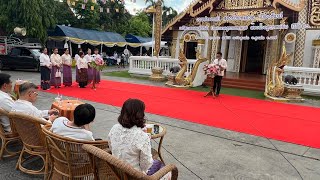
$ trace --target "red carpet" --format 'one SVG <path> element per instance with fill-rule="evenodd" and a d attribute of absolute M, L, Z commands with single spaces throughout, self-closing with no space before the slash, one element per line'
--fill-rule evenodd
<path fill-rule="evenodd" d="M 316 148 L 320 148 L 320 109 L 316 108 L 279 103 L 240 97 L 225 95 L 221 95 L 217 100 L 209 97 L 203 98 L 204 92 L 200 92 L 178 89 L 166 88 L 117 82 L 111 81 L 103 81 L 98 85 L 97 90 L 92 90 L 91 88 L 81 89 L 77 87 L 73 87 L 49 90 L 48 92 L 57 94 L 58 93 L 68 96 L 121 107 L 124 101 L 129 98 L 137 98 L 143 100 L 146 105 L 146 111 L 150 113 L 166 116 L 183 120 L 215 127 L 222 128 L 277 140 L 299 144 Z"/>

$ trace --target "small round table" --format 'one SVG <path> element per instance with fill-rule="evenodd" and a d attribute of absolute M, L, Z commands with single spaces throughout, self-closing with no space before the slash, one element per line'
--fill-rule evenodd
<path fill-rule="evenodd" d="M 72 121 L 74 120 L 74 111 L 77 106 L 84 103 L 78 100 L 63 100 L 59 102 L 61 103 L 57 102 L 59 101 L 54 101 L 52 104 L 51 108 L 53 109 L 54 108 L 58 110 L 59 110 L 59 116 L 62 116 L 67 118 Z"/>
<path fill-rule="evenodd" d="M 161 150 L 163 139 L 166 134 L 166 128 L 162 126 L 159 124 L 151 122 L 147 122 L 146 125 L 146 126 L 150 126 L 152 127 L 151 138 L 151 139 L 155 139 L 160 138 L 160 141 L 158 145 L 158 152 L 157 152 L 161 161 L 164 163 L 163 158 L 161 152 Z M 160 126 L 159 127 L 159 131 L 158 133 L 156 132 L 155 131 L 154 125 Z"/>

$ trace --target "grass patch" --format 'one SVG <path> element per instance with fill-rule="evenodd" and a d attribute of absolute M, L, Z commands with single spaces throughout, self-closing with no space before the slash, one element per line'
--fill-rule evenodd
<path fill-rule="evenodd" d="M 148 77 L 136 76 L 131 76 L 129 72 L 128 74 L 128 71 L 115 71 L 113 72 L 105 72 L 104 75 L 107 76 L 116 77 L 127 78 L 131 78 L 143 80 L 148 80 Z"/>
<path fill-rule="evenodd" d="M 132 78 L 130 74 L 129 75 L 128 71 L 116 71 L 112 72 L 105 72 L 104 75 L 107 76 L 119 77 L 126 78 Z"/>
<path fill-rule="evenodd" d="M 320 100 L 320 97 L 318 96 L 304 95 L 301 96 L 305 99 L 316 100 Z"/>
<path fill-rule="evenodd" d="M 246 97 L 258 99 L 265 99 L 264 92 L 260 91 L 248 90 L 241 89 L 231 88 L 222 87 L 221 92 L 221 94 L 226 94 L 230 95 Z M 201 87 L 194 87 L 189 89 L 192 90 L 206 92 L 210 91 L 210 87 L 205 87 L 199 86 Z"/>

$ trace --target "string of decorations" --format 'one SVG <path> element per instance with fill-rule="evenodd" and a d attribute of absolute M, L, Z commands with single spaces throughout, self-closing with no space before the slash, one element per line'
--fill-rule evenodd
<path fill-rule="evenodd" d="M 100 1 L 100 4 L 104 4 L 104 5 L 108 2 L 121 4 L 124 6 L 126 2 L 136 3 L 137 0 L 83 0 L 82 2 L 79 0 L 56 0 L 54 1 L 62 2 L 66 1 L 67 3 L 71 8 L 76 6 L 76 3 L 82 3 L 81 6 L 82 9 L 86 9 L 88 6 L 87 4 L 91 1 L 91 2 L 95 4 L 99 4 L 98 1 Z M 99 6 L 98 8 L 101 13 L 103 12 L 110 13 L 112 9 L 111 7 L 107 7 L 104 9 L 103 7 Z M 118 8 L 113 8 L 114 12 L 119 13 L 120 13 L 121 10 Z M 173 13 L 171 8 L 169 12 L 168 10 L 166 13 L 166 15 L 169 15 Z M 88 5 L 90 6 L 90 10 L 95 10 L 95 6 L 91 5 Z M 124 13 L 128 13 L 128 11 L 125 7 L 123 11 Z M 139 11 L 138 9 L 134 8 L 133 7 L 133 12 L 135 12 Z M 143 0 L 146 2 L 147 2 L 147 0 Z"/>
<path fill-rule="evenodd" d="M 77 3 L 81 3 L 81 8 L 83 9 L 87 9 L 89 5 L 89 9 L 91 10 L 95 10 L 97 6 L 91 5 L 88 3 L 91 2 L 95 4 L 99 4 L 97 0 L 82 0 L 84 1 L 76 0 L 54 0 L 57 1 L 62 2 L 66 1 L 68 5 L 72 8 L 74 8 L 75 7 Z M 107 2 L 115 3 L 116 5 L 116 3 L 120 4 L 125 5 L 125 0 L 99 0 L 100 2 L 100 4 L 104 4 L 104 6 Z M 100 12 L 103 12 L 110 13 L 112 9 L 111 7 L 102 8 L 104 7 L 99 6 L 98 8 Z M 113 8 L 114 12 L 119 13 L 121 12 L 120 8 Z M 135 3 L 136 3 L 136 0 L 129 0 L 130 2 Z M 124 8 L 123 12 L 126 13 L 128 13 L 128 11 Z M 135 8 L 134 11 L 136 11 Z"/>

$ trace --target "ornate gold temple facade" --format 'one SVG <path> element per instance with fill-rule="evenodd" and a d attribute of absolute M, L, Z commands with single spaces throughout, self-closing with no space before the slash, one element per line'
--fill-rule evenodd
<path fill-rule="evenodd" d="M 171 54 L 172 58 L 178 58 L 180 42 L 187 34 L 197 34 L 197 37 L 205 39 L 205 49 L 203 53 L 208 60 L 213 60 L 218 51 L 223 53 L 223 57 L 228 61 L 228 67 L 227 71 L 236 72 L 266 74 L 268 67 L 273 60 L 279 58 L 286 34 L 291 33 L 295 34 L 297 38 L 294 42 L 284 44 L 290 53 L 294 54 L 293 60 L 291 65 L 297 66 L 314 67 L 319 60 L 320 48 L 316 54 L 317 48 L 311 43 L 320 37 L 320 0 L 198 0 L 193 3 L 164 27 L 162 33 L 162 39 L 171 42 Z M 310 24 L 309 28 L 302 30 L 294 30 L 289 28 L 288 30 L 271 30 L 267 31 L 263 30 L 255 31 L 249 30 L 240 30 L 220 31 L 212 30 L 210 27 L 233 26 L 238 26 L 269 25 L 290 25 L 294 23 L 301 23 Z M 283 18 L 279 19 L 262 19 L 256 18 L 253 20 L 234 21 L 225 19 L 224 17 L 237 16 L 253 16 L 258 17 L 262 14 L 273 14 L 283 13 Z M 247 40 L 249 41 L 230 39 L 210 39 L 210 37 L 218 37 L 228 36 L 232 37 L 239 36 L 254 36 L 277 37 L 277 40 Z M 184 47 L 185 56 L 189 59 L 193 59 L 192 53 L 195 53 L 196 45 L 196 39 L 185 42 Z M 217 22 L 200 22 L 195 19 L 200 17 L 219 17 L 222 19 Z M 179 30 L 183 26 L 190 27 L 203 26 L 207 26 L 210 28 L 203 30 Z"/>

